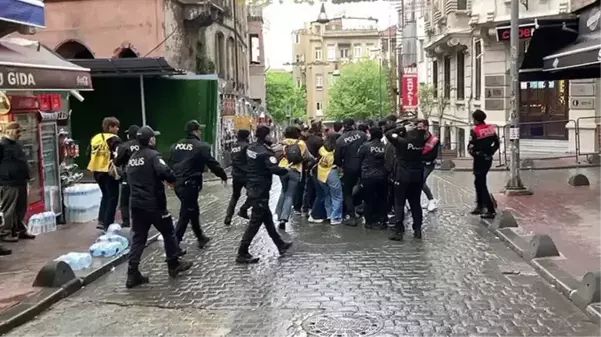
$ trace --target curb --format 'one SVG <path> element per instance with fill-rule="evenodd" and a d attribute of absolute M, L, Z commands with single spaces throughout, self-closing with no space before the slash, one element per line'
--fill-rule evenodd
<path fill-rule="evenodd" d="M 565 271 L 554 262 L 552 258 L 529 258 L 527 252 L 530 248 L 530 244 L 527 239 L 519 235 L 510 228 L 502 228 L 494 229 L 492 219 L 479 219 L 485 226 L 511 249 L 526 261 L 542 277 L 564 296 L 591 318 L 592 321 L 598 324 L 601 322 L 601 318 L 600 303 L 595 303 L 589 304 L 584 307 L 578 304 L 575 294 L 581 285 L 581 282 Z"/>
<path fill-rule="evenodd" d="M 521 167 L 520 169 L 523 171 L 533 171 L 546 170 L 567 169 L 590 168 L 596 167 L 600 167 L 601 165 L 597 164 L 580 164 L 582 165 L 575 164 L 570 165 L 551 166 L 545 167 Z M 444 171 L 470 172 L 472 172 L 472 168 L 468 167 L 456 167 L 452 169 L 445 169 L 437 168 L 437 170 Z M 509 171 L 509 167 L 505 166 L 498 167 L 493 164 L 493 167 L 491 167 L 490 171 Z"/>
<path fill-rule="evenodd" d="M 0 335 L 4 334 L 17 327 L 31 320 L 43 312 L 62 299 L 67 297 L 109 272 L 116 266 L 127 260 L 129 251 L 111 259 L 100 267 L 93 270 L 84 276 L 73 279 L 66 284 L 59 288 L 43 288 L 41 292 L 27 298 L 0 314 Z M 157 241 L 161 233 L 156 233 L 148 238 L 146 245 L 147 247 Z"/>

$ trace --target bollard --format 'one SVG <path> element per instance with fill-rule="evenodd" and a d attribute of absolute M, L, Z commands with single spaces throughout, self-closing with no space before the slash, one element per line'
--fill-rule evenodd
<path fill-rule="evenodd" d="M 523 161 L 522 159 L 521 166 L 523 168 L 529 168 L 533 169 L 535 165 L 533 159 L 524 159 Z"/>
<path fill-rule="evenodd" d="M 453 161 L 448 159 L 444 159 L 443 161 L 442 159 L 440 166 L 440 170 L 451 170 L 455 168 L 456 166 Z"/>
<path fill-rule="evenodd" d="M 550 236 L 546 235 L 534 235 L 531 240 L 529 244 L 528 250 L 524 253 L 524 257 L 528 260 L 536 258 L 553 257 L 560 256 L 556 246 Z"/>
<path fill-rule="evenodd" d="M 589 179 L 583 174 L 577 173 L 579 174 L 572 175 L 569 179 L 568 183 L 572 186 L 576 186 L 574 187 L 581 186 L 589 186 L 590 184 Z"/>
<path fill-rule="evenodd" d="M 590 155 L 587 160 L 591 165 L 600 165 L 601 163 L 601 156 L 598 154 L 592 154 L 594 155 Z"/>
<path fill-rule="evenodd" d="M 517 222 L 514 217 L 512 213 L 508 210 L 504 210 L 499 214 L 498 214 L 492 222 L 491 227 L 491 229 L 512 228 L 514 228 L 518 227 Z"/>
<path fill-rule="evenodd" d="M 77 278 L 69 265 L 63 261 L 52 261 L 43 267 L 38 273 L 34 281 L 33 286 L 36 287 L 43 287 L 56 288 L 61 287 Z"/>
<path fill-rule="evenodd" d="M 578 288 L 570 295 L 570 299 L 574 302 L 575 305 L 584 310 L 589 304 L 601 302 L 601 272 L 598 271 L 594 272 L 589 272 L 585 274 Z"/>

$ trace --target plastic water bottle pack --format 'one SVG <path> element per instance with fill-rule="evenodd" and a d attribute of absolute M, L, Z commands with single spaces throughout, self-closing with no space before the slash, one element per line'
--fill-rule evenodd
<path fill-rule="evenodd" d="M 68 264 L 74 270 L 81 270 L 87 268 L 91 265 L 92 261 L 92 256 L 88 253 L 71 252 L 61 256 L 56 259 L 56 261 L 62 261 Z"/>
<path fill-rule="evenodd" d="M 99 237 L 94 244 L 90 246 L 89 251 L 92 256 L 97 257 L 110 257 L 118 255 L 125 251 L 129 245 L 128 239 L 120 235 L 121 227 L 119 224 L 111 224 L 108 229 L 106 234 Z"/>
<path fill-rule="evenodd" d="M 28 222 L 28 230 L 30 234 L 37 235 L 48 232 L 55 231 L 57 223 L 56 218 L 56 213 L 49 211 L 51 212 L 46 212 L 35 214 L 31 216 Z"/>
<path fill-rule="evenodd" d="M 97 184 L 77 184 L 73 186 L 67 187 L 64 192 L 64 200 L 66 211 L 66 219 L 68 222 L 81 223 L 93 221 L 97 218 L 98 210 L 102 195 L 100 188 Z"/>

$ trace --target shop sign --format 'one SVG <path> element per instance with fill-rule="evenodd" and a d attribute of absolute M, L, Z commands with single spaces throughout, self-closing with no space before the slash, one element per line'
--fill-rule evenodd
<path fill-rule="evenodd" d="M 11 111 L 35 111 L 39 110 L 39 102 L 36 96 L 22 96 L 14 95 L 16 96 L 10 95 L 12 96 L 8 96 L 11 103 Z"/>
<path fill-rule="evenodd" d="M 24 67 L 8 66 L 2 65 L 0 68 L 0 89 L 7 90 L 92 90 L 92 84 L 90 72 L 85 71 L 81 71 L 58 69 L 35 68 L 23 66 Z"/>
<path fill-rule="evenodd" d="M 413 109 L 417 107 L 418 103 L 418 92 L 417 94 L 418 86 L 418 75 L 415 73 L 403 73 L 401 86 L 402 90 L 401 106 L 405 109 Z"/>
<path fill-rule="evenodd" d="M 575 98 L 571 100 L 570 109 L 579 110 L 592 110 L 595 108 L 594 103 L 595 99 L 593 98 Z"/>
<path fill-rule="evenodd" d="M 534 32 L 535 28 L 535 23 L 520 25 L 518 29 L 518 35 L 519 39 L 527 39 L 531 38 Z M 497 37 L 497 41 L 509 41 L 511 34 L 511 26 L 504 26 L 502 27 L 497 27 L 496 29 Z"/>
<path fill-rule="evenodd" d="M 43 111 L 55 111 L 60 110 L 62 105 L 61 100 L 61 95 L 57 93 L 53 93 L 51 94 L 37 94 L 36 96 L 38 97 L 39 103 L 39 109 Z"/>

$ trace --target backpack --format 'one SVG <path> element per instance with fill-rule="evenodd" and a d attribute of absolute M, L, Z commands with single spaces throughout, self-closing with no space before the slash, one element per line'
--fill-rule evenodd
<path fill-rule="evenodd" d="M 294 164 L 298 164 L 303 162 L 303 157 L 301 149 L 299 145 L 299 141 L 298 139 L 295 143 L 291 144 L 285 146 L 284 151 L 285 157 L 289 163 Z"/>

